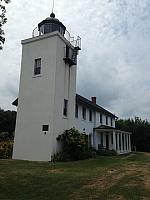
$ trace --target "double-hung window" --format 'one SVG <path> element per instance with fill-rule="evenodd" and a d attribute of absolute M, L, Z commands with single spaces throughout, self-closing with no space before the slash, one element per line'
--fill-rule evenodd
<path fill-rule="evenodd" d="M 100 112 L 100 122 L 102 125 L 102 114 Z"/>
<path fill-rule="evenodd" d="M 89 121 L 92 122 L 92 110 L 89 110 Z"/>
<path fill-rule="evenodd" d="M 113 126 L 113 119 L 111 117 L 111 126 Z"/>
<path fill-rule="evenodd" d="M 41 58 L 37 58 L 39 59 L 35 59 L 34 66 L 34 75 L 37 76 L 35 75 L 40 75 L 41 73 Z"/>
<path fill-rule="evenodd" d="M 82 117 L 85 121 L 86 119 L 86 108 L 84 107 L 82 107 Z"/>
<path fill-rule="evenodd" d="M 64 103 L 63 114 L 66 118 L 68 114 L 68 100 L 64 99 Z"/>
<path fill-rule="evenodd" d="M 75 109 L 75 117 L 78 118 L 78 104 L 76 102 Z"/>
<path fill-rule="evenodd" d="M 106 115 L 106 125 L 108 125 L 108 117 Z"/>

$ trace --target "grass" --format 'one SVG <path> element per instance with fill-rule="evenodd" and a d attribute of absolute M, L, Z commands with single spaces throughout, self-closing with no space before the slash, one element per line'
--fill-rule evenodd
<path fill-rule="evenodd" d="M 146 153 L 137 153 L 124 156 L 108 157 L 98 157 L 94 159 L 74 162 L 60 163 L 29 162 L 28 161 L 0 160 L 0 200 L 84 200 L 82 199 L 91 200 L 150 200 L 150 154 Z"/>

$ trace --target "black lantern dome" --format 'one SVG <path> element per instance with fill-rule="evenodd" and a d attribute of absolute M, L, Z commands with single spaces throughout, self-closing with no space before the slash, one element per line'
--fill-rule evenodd
<path fill-rule="evenodd" d="M 55 19 L 55 14 L 52 12 L 50 16 L 50 17 L 47 18 L 38 24 L 38 28 L 40 35 L 46 34 L 49 33 L 56 31 L 59 31 L 61 35 L 62 34 L 64 36 L 66 28 L 56 17 Z"/>

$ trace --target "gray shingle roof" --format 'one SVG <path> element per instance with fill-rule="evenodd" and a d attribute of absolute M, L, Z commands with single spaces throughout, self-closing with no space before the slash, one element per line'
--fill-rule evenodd
<path fill-rule="evenodd" d="M 119 118 L 107 110 L 100 106 L 96 104 L 82 96 L 81 96 L 78 94 L 76 94 L 76 102 L 79 103 L 87 105 L 93 109 L 100 112 L 100 113 L 105 114 L 108 116 L 115 118 Z"/>

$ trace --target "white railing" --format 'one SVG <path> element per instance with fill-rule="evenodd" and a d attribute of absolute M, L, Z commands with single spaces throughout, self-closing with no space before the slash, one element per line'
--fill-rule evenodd
<path fill-rule="evenodd" d="M 81 39 L 78 35 L 76 39 L 70 35 L 70 34 L 66 29 L 64 37 L 70 42 L 72 46 L 81 48 Z M 38 32 L 38 27 L 37 27 L 35 28 L 34 28 L 32 33 L 32 37 L 36 37 L 41 35 L 39 31 Z"/>
<path fill-rule="evenodd" d="M 35 27 L 32 32 L 32 37 L 36 37 L 40 35 L 39 34 L 38 27 Z"/>

